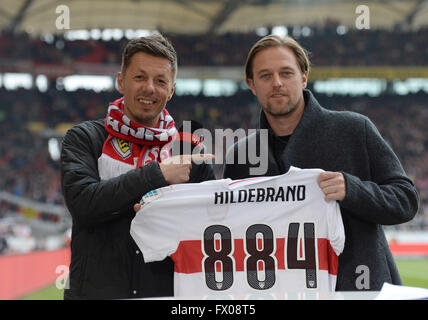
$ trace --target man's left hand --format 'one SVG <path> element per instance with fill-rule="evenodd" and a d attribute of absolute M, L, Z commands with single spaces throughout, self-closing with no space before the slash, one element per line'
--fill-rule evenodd
<path fill-rule="evenodd" d="M 344 200 L 346 193 L 346 185 L 344 177 L 342 173 L 338 172 L 325 171 L 320 174 L 317 181 L 321 189 L 325 195 L 325 200 L 328 201 L 337 200 L 335 201 L 340 201 Z"/>

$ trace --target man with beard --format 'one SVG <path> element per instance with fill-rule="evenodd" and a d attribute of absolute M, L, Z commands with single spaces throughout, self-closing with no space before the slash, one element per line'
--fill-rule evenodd
<path fill-rule="evenodd" d="M 282 38 L 271 34 L 261 39 L 251 48 L 246 61 L 246 82 L 262 108 L 260 115 L 260 129 L 268 129 L 268 141 L 259 141 L 263 136 L 259 131 L 237 142 L 227 153 L 223 178 L 241 179 L 252 176 L 250 168 L 255 166 L 249 160 L 250 148 L 255 148 L 258 153 L 262 143 L 268 144 L 268 153 L 263 159 L 267 162 L 265 175 L 269 176 L 283 174 L 292 166 L 300 168 L 319 168 L 325 171 L 319 175 L 318 183 L 325 196 L 325 201 L 338 201 L 340 206 L 345 229 L 345 248 L 339 259 L 336 290 L 380 290 L 384 282 L 401 285 L 401 280 L 381 225 L 391 225 L 403 223 L 412 219 L 418 210 L 418 195 L 412 182 L 406 175 L 397 157 L 370 120 L 366 117 L 357 113 L 332 111 L 321 107 L 311 92 L 306 89 L 309 74 L 310 64 L 305 50 L 291 37 Z M 247 154 L 246 164 L 237 163 L 238 155 L 245 149 Z"/>

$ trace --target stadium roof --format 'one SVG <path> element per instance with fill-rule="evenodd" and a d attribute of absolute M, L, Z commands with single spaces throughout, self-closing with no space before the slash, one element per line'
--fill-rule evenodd
<path fill-rule="evenodd" d="M 0 30 L 25 31 L 32 34 L 49 33 L 60 33 L 68 30 L 58 29 L 56 22 L 58 18 L 64 11 L 55 12 L 58 6 L 65 5 L 69 10 L 69 21 L 71 30 L 86 29 L 103 29 L 107 28 L 160 30 L 169 33 L 183 33 L 187 34 L 204 33 L 243 32 L 252 31 L 259 27 L 279 25 L 307 25 L 322 24 L 329 19 L 354 29 L 357 16 L 356 9 L 359 5 L 366 5 L 370 11 L 370 28 L 391 28 L 398 25 L 415 29 L 428 25 L 428 0 L 409 0 L 405 1 L 389 0 L 368 0 L 364 1 L 342 0 L 1 0 L 0 5 Z"/>

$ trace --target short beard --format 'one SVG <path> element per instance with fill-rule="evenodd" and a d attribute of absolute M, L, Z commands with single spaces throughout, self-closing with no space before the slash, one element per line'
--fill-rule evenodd
<path fill-rule="evenodd" d="M 280 117 L 287 116 L 294 112 L 297 108 L 297 105 L 287 105 L 286 109 L 281 111 L 282 112 L 273 112 L 272 109 L 274 109 L 270 107 L 269 102 L 266 108 L 263 108 L 265 112 L 274 117 Z"/>

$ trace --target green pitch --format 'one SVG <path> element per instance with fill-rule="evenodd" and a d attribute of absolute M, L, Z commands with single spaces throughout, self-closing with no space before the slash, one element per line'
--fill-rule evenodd
<path fill-rule="evenodd" d="M 428 258 L 422 259 L 400 259 L 396 258 L 396 263 L 402 277 L 403 285 L 408 286 L 420 287 L 424 288 L 428 288 Z M 63 291 L 56 288 L 55 284 L 48 287 L 25 296 L 20 299 L 27 300 L 63 300 Z"/>
<path fill-rule="evenodd" d="M 428 259 L 400 259 L 396 258 L 395 260 L 401 276 L 402 277 L 403 285 L 417 287 L 428 288 Z"/>
<path fill-rule="evenodd" d="M 55 284 L 52 285 L 47 287 L 40 290 L 34 292 L 28 295 L 21 297 L 20 300 L 63 300 L 63 290 L 58 290 Z"/>

